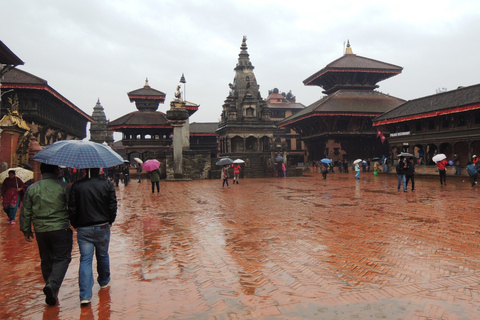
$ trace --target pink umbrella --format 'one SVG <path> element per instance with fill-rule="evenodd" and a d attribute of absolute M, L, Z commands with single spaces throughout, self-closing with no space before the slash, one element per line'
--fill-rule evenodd
<path fill-rule="evenodd" d="M 145 161 L 142 166 L 142 169 L 148 171 L 153 171 L 159 168 L 161 164 L 162 163 L 155 159 L 152 159 Z"/>

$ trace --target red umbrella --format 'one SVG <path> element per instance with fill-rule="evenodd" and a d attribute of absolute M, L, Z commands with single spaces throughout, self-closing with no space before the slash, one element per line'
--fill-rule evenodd
<path fill-rule="evenodd" d="M 155 159 L 152 159 L 145 161 L 142 166 L 142 169 L 148 171 L 153 171 L 159 168 L 161 164 L 162 163 Z"/>

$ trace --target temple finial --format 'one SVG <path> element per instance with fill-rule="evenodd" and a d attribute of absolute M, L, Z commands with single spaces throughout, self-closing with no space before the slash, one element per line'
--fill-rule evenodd
<path fill-rule="evenodd" d="M 349 42 L 349 40 L 347 40 L 347 44 L 345 52 L 345 54 L 353 54 L 353 52 Z"/>
<path fill-rule="evenodd" d="M 247 36 L 243 36 L 241 47 L 242 52 L 243 51 L 246 51 L 248 48 L 246 44 Z"/>
<path fill-rule="evenodd" d="M 148 80 L 148 76 L 145 81 L 145 87 L 148 87 L 149 85 Z"/>
<path fill-rule="evenodd" d="M 184 74 L 183 72 L 180 80 L 180 84 L 181 83 L 185 84 L 186 82 L 186 80 L 184 76 Z"/>

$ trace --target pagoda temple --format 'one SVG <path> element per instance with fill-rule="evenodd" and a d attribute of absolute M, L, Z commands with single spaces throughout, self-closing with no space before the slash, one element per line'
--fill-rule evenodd
<path fill-rule="evenodd" d="M 129 159 L 131 154 L 143 160 L 149 157 L 155 158 L 155 153 L 168 151 L 172 143 L 172 134 L 173 130 L 166 117 L 165 113 L 157 111 L 160 103 L 164 103 L 166 95 L 161 91 L 151 88 L 147 79 L 143 88 L 139 88 L 128 93 L 129 101 L 135 103 L 137 110 L 129 113 L 109 123 L 108 128 L 113 131 L 122 132 L 122 142 L 125 147 L 125 152 Z"/>
<path fill-rule="evenodd" d="M 166 153 L 171 151 L 173 133 L 173 129 L 164 112 L 158 111 L 159 105 L 165 103 L 166 94 L 151 87 L 147 78 L 144 87 L 129 92 L 128 95 L 130 102 L 134 102 L 137 110 L 129 113 L 108 123 L 108 128 L 113 131 L 122 132 L 122 143 L 125 148 L 125 153 L 130 161 L 134 156 L 144 160 L 152 158 L 160 159 L 164 159 Z M 199 106 L 196 104 L 186 102 L 185 108 L 190 115 L 197 111 Z M 188 122 L 184 126 L 188 126 Z M 186 143 L 189 143 L 188 138 Z"/>
<path fill-rule="evenodd" d="M 227 156 L 233 158 L 241 158 L 247 160 L 247 166 L 250 162 L 252 176 L 257 176 L 264 175 L 260 172 L 253 173 L 253 170 L 257 170 L 265 168 L 268 159 L 274 158 L 270 147 L 273 142 L 274 132 L 276 128 L 274 122 L 270 118 L 270 111 L 264 99 L 262 99 L 254 72 L 254 67 L 250 61 L 246 43 L 246 37 L 243 37 L 238 62 L 235 68 L 235 75 L 233 83 L 229 85 L 230 91 L 224 103 L 220 121 L 216 132 L 219 136 L 220 156 Z M 246 169 L 245 173 L 248 176 Z"/>
<path fill-rule="evenodd" d="M 311 105 L 279 123 L 280 127 L 293 129 L 300 134 L 302 141 L 306 143 L 309 161 L 318 161 L 323 158 L 329 158 L 334 161 L 343 160 L 352 160 L 358 158 L 367 159 L 389 153 L 388 146 L 377 137 L 377 133 L 372 124 L 374 118 L 402 104 L 404 100 L 376 91 L 379 82 L 401 73 L 402 67 L 360 56 L 354 54 L 348 42 L 344 55 L 326 66 L 303 81 L 305 85 L 323 87 L 325 96 Z"/>

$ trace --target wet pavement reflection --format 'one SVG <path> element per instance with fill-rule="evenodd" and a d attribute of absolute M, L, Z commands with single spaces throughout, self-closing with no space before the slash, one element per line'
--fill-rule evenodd
<path fill-rule="evenodd" d="M 59 304 L 52 308 L 44 303 L 43 286 L 36 243 L 26 243 L 17 225 L 9 225 L 4 218 L 0 224 L 0 268 L 3 272 L 0 284 L 0 319 L 480 319 L 480 242 L 479 187 L 471 187 L 467 178 L 450 178 L 447 186 L 441 187 L 437 177 L 419 176 L 416 180 L 416 192 L 397 191 L 397 176 L 362 174 L 360 180 L 355 180 L 352 174 L 336 173 L 323 180 L 320 174 L 284 179 L 245 179 L 227 189 L 222 189 L 220 180 L 181 182 L 161 182 L 160 194 L 152 194 L 148 180 L 118 187 L 119 213 L 112 230 L 110 250 L 112 271 L 112 280 L 109 287 L 102 289 L 96 283 L 91 305 L 80 308 L 77 279 L 79 256 L 75 238 L 73 259 L 59 294 Z"/>

